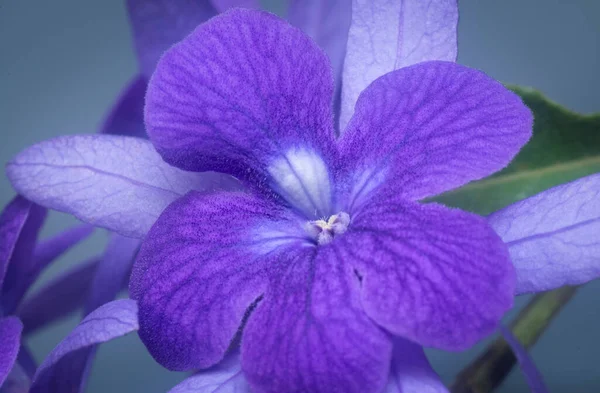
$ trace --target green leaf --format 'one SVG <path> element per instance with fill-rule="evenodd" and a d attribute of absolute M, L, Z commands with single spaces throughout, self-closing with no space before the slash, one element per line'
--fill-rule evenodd
<path fill-rule="evenodd" d="M 430 200 L 484 215 L 550 188 L 600 171 L 600 114 L 588 115 L 577 114 L 549 100 L 536 90 L 515 86 L 508 86 L 519 95 L 534 114 L 534 127 L 533 136 L 507 168 L 490 177 L 467 185 L 459 189 L 441 195 Z"/>

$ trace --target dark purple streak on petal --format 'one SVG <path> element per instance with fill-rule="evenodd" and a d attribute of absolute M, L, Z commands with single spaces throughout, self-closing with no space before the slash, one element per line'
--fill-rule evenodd
<path fill-rule="evenodd" d="M 8 317 L 0 319 L 0 387 L 3 383 L 12 369 L 16 361 L 20 346 L 21 333 L 22 329 L 22 325 L 19 319 L 15 317 Z"/>
<path fill-rule="evenodd" d="M 96 258 L 80 264 L 74 268 L 61 274 L 31 296 L 27 298 L 18 309 L 16 313 L 22 321 L 24 326 L 23 335 L 30 334 L 47 325 L 65 316 L 74 311 L 83 305 L 97 268 L 98 262 L 101 258 Z"/>
<path fill-rule="evenodd" d="M 143 76 L 139 75 L 132 79 L 129 83 L 123 90 L 106 117 L 101 127 L 100 132 L 106 134 L 112 134 L 147 138 L 144 125 L 143 116 L 144 100 L 147 84 L 147 78 Z"/>

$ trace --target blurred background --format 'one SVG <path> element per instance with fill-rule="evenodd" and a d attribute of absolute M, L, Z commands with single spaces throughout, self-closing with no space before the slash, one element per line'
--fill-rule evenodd
<path fill-rule="evenodd" d="M 95 132 L 109 107 L 123 86 L 137 71 L 124 1 L 101 1 L 57 0 L 49 2 L 37 0 L 0 0 L 0 162 L 5 162 L 27 145 L 60 135 Z M 596 0 L 460 0 L 459 47 L 458 62 L 484 71 L 500 81 L 534 87 L 567 108 L 584 113 L 600 111 L 600 2 Z M 585 286 L 554 322 L 531 352 L 552 392 L 600 392 L 600 281 Z M 151 359 L 134 334 L 114 342 L 101 346 L 91 376 L 88 392 L 129 392 L 162 393 L 184 378 L 186 374 L 166 372 Z M 78 321 L 78 316 L 74 316 L 31 337 L 28 342 L 40 361 Z M 433 365 L 447 382 L 483 348 L 483 343 L 467 353 L 428 352 Z M 105 239 L 101 232 L 71 251 L 43 276 L 44 281 L 57 272 L 102 251 Z M 56 213 L 47 222 L 42 235 L 48 236 L 73 224 L 73 218 Z M 518 371 L 513 371 L 499 392 L 528 392 L 525 382 Z M 15 195 L 3 173 L 0 177 L 0 205 L 4 206 Z M 282 12 L 281 3 L 266 0 L 271 9 Z M 516 310 L 526 303 L 527 297 L 518 298 Z"/>

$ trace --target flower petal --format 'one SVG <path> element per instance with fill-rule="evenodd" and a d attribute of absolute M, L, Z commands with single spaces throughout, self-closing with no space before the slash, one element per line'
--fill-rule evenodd
<path fill-rule="evenodd" d="M 596 174 L 565 184 L 561 185 L 509 206 L 489 216 L 489 223 L 503 239 L 508 246 L 511 258 L 517 273 L 517 281 L 516 294 L 545 291 L 565 285 L 575 285 L 584 283 L 600 276 L 600 191 L 600 174 Z"/>
<path fill-rule="evenodd" d="M 504 338 L 510 346 L 520 365 L 522 371 L 526 378 L 532 393 L 547 393 L 548 390 L 539 371 L 530 357 L 527 351 L 509 329 L 501 325 L 499 326 L 500 330 Z"/>
<path fill-rule="evenodd" d="M 339 240 L 340 258 L 352 264 L 362 278 L 362 297 L 364 310 L 376 323 L 393 333 L 422 345 L 447 350 L 461 350 L 469 347 L 496 329 L 501 317 L 513 304 L 515 275 L 506 247 L 482 217 L 436 204 L 423 205 L 412 202 L 395 202 L 386 198 L 379 198 L 372 201 L 353 217 L 348 231 Z"/>
<path fill-rule="evenodd" d="M 14 317 L 8 317 L 0 319 L 0 385 L 1 387 L 14 365 L 19 351 L 22 327 L 22 324 L 18 318 Z"/>
<path fill-rule="evenodd" d="M 178 1 L 166 0 L 127 0 L 127 6 L 133 34 L 134 42 L 142 75 L 149 78 L 152 74 L 160 57 L 168 48 L 188 35 L 196 26 L 214 16 L 216 12 L 210 0 L 199 0 L 195 1 L 187 0 Z"/>
<path fill-rule="evenodd" d="M 97 267 L 89 289 L 89 294 L 84 305 L 84 314 L 88 314 L 98 307 L 114 299 L 123 286 L 131 269 L 131 265 L 141 242 L 137 239 L 128 238 L 115 234 L 111 234 L 111 238 L 103 256 Z M 90 344 L 85 347 L 69 354 L 69 360 L 55 364 L 52 368 L 52 378 L 60 381 L 60 392 L 67 391 L 71 392 L 84 390 L 86 385 L 88 371 L 91 366 L 97 347 Z"/>
<path fill-rule="evenodd" d="M 160 213 L 170 203 L 190 190 L 209 190 L 231 187 L 235 182 L 231 177 L 212 173 L 197 174 L 185 172 L 165 164 L 149 142 L 138 138 L 109 135 L 81 135 L 63 137 L 43 142 L 28 148 L 16 156 L 7 166 L 7 174 L 14 188 L 24 196 L 43 206 L 71 214 L 88 223 L 115 231 L 125 236 L 141 238 L 145 235 Z"/>
<path fill-rule="evenodd" d="M 335 80 L 335 110 L 339 111 L 339 97 L 341 93 L 341 77 L 346 47 L 352 12 L 352 0 L 291 0 L 289 5 L 288 18 L 291 24 L 300 28 L 318 43 L 320 47 L 324 49 L 330 59 Z"/>
<path fill-rule="evenodd" d="M 212 0 L 212 3 L 218 12 L 224 12 L 232 8 L 238 7 L 252 9 L 259 9 L 261 8 L 259 0 Z"/>
<path fill-rule="evenodd" d="M 100 130 L 101 133 L 119 135 L 131 136 L 143 138 L 147 138 L 145 130 L 143 118 L 144 99 L 147 85 L 147 80 L 145 76 L 138 75 L 124 88 L 116 102 L 108 114 Z"/>
<path fill-rule="evenodd" d="M 16 307 L 20 304 L 27 291 L 37 279 L 44 269 L 62 254 L 78 243 L 92 234 L 94 227 L 86 224 L 77 226 L 64 231 L 52 238 L 44 241 L 35 246 L 33 256 L 28 263 L 15 264 L 14 269 L 10 271 L 11 285 L 6 287 L 3 296 L 4 308 L 12 313 Z"/>
<path fill-rule="evenodd" d="M 73 392 L 69 375 L 64 375 L 60 378 L 55 378 L 55 369 L 69 364 L 77 354 L 91 346 L 106 342 L 138 330 L 137 309 L 135 301 L 128 299 L 122 299 L 105 304 L 88 315 L 64 340 L 59 343 L 40 365 L 34 377 L 30 393 L 52 393 Z"/>
<path fill-rule="evenodd" d="M 167 393 L 252 393 L 241 370 L 239 355 L 236 354 L 213 368 L 199 373 L 188 378 L 173 388 Z"/>
<path fill-rule="evenodd" d="M 331 105 L 333 89 L 331 70 L 327 57 L 308 36 L 272 14 L 253 10 L 235 9 L 212 19 L 199 27 L 187 38 L 169 50 L 161 60 L 149 84 L 146 100 L 145 119 L 148 133 L 154 145 L 166 161 L 183 169 L 198 171 L 213 170 L 230 174 L 257 185 L 267 183 L 285 194 L 290 181 L 307 179 L 302 175 L 318 166 L 327 167 L 335 149 Z M 328 182 L 328 173 L 321 175 Z"/>
<path fill-rule="evenodd" d="M 29 218 L 39 215 L 30 215 L 32 209 L 37 209 L 31 202 L 20 196 L 16 196 L 4 209 L 0 215 L 0 291 L 3 290 L 4 279 L 14 255 L 18 259 L 25 259 L 27 263 L 31 256 L 41 221 L 35 220 L 38 225 L 33 225 L 25 226 Z M 22 245 L 18 245 L 22 232 L 23 236 Z"/>
<path fill-rule="evenodd" d="M 33 267 L 34 263 L 32 257 L 39 232 L 45 220 L 47 210 L 18 196 L 7 206 L 1 217 L 2 244 L 0 248 L 1 257 L 0 268 L 0 292 L 1 308 L 5 315 L 12 314 L 21 299 L 23 294 L 28 288 L 30 283 L 27 279 L 28 273 Z"/>
<path fill-rule="evenodd" d="M 160 217 L 146 237 L 134 266 L 130 282 L 130 295 L 140 303 L 140 337 L 153 357 L 162 365 L 172 370 L 185 370 L 210 367 L 222 359 L 250 306 L 265 291 L 267 266 L 263 257 L 281 243 L 298 241 L 290 231 L 294 226 L 304 233 L 300 224 L 283 215 L 282 209 L 273 204 L 243 193 L 218 193 L 207 195 L 192 192 L 170 205 Z M 280 221 L 277 225 L 270 221 Z"/>
<path fill-rule="evenodd" d="M 352 172 L 350 182 L 360 187 L 350 190 L 351 203 L 360 203 L 368 192 L 384 182 L 389 191 L 399 197 L 416 200 L 435 195 L 489 175 L 505 167 L 532 134 L 532 114 L 518 96 L 481 72 L 451 62 L 426 62 L 389 73 L 373 82 L 359 97 L 354 116 L 341 140 L 341 148 L 344 159 Z"/>
<path fill-rule="evenodd" d="M 439 376 L 431 367 L 421 346 L 400 338 L 394 339 L 394 353 L 390 372 L 390 376 L 386 388 L 382 393 L 449 393 L 449 391 L 442 382 Z"/>
<path fill-rule="evenodd" d="M 342 101 L 341 130 L 345 128 L 353 113 L 355 104 L 361 92 L 372 82 L 379 77 L 391 71 L 425 61 L 436 60 L 455 61 L 457 53 L 457 37 L 458 9 L 457 0 L 431 0 L 426 2 L 421 0 L 388 0 L 373 2 L 369 0 L 352 0 L 352 18 L 344 63 Z"/>
<path fill-rule="evenodd" d="M 299 392 L 324 393 L 336 392 L 353 393 L 378 392 L 384 388 L 388 375 L 392 348 L 391 341 L 387 334 L 372 322 L 363 311 L 360 304 L 360 283 L 353 270 L 343 263 L 339 257 L 340 251 L 334 242 L 328 245 L 316 247 L 290 247 L 269 259 L 269 264 L 276 268 L 264 297 L 250 316 L 242 335 L 242 367 L 254 393 L 286 393 Z"/>
<path fill-rule="evenodd" d="M 94 275 L 98 266 L 99 257 L 81 264 L 72 269 L 67 271 L 54 279 L 33 295 L 27 298 L 18 309 L 16 313 L 23 323 L 24 327 L 23 335 L 30 334 L 52 322 L 67 315 L 83 305 Z"/>

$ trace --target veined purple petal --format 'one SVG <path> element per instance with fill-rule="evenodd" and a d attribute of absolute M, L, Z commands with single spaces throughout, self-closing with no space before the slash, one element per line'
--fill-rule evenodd
<path fill-rule="evenodd" d="M 197 28 L 192 34 L 169 50 L 162 58 L 149 84 L 146 98 L 145 119 L 148 133 L 154 145 L 166 161 L 182 169 L 198 171 L 213 170 L 231 174 L 259 186 L 267 183 L 289 202 L 307 215 L 318 216 L 330 213 L 329 174 L 326 169 L 335 151 L 331 104 L 333 89 L 331 70 L 327 57 L 310 38 L 275 15 L 260 11 L 235 9 L 218 16 Z"/>
<path fill-rule="evenodd" d="M 447 389 L 436 372 L 432 369 L 422 347 L 401 338 L 394 339 L 394 350 L 388 383 L 386 387 L 382 393 L 450 393 Z"/>
<path fill-rule="evenodd" d="M 259 0 L 212 0 L 213 5 L 218 12 L 224 12 L 232 8 L 238 7 L 252 9 L 259 9 L 261 8 Z"/>
<path fill-rule="evenodd" d="M 26 279 L 29 271 L 33 268 L 32 255 L 39 232 L 45 220 L 47 212 L 44 208 L 28 201 L 18 195 L 7 207 L 3 213 L 1 226 L 3 231 L 0 249 L 1 256 L 0 265 L 0 299 L 3 311 L 7 315 L 12 314 L 21 299 L 22 295 L 29 285 Z"/>
<path fill-rule="evenodd" d="M 600 277 L 600 174 L 595 174 L 551 189 L 516 203 L 490 215 L 489 223 L 503 239 L 508 246 L 511 258 L 517 273 L 517 281 L 516 294 L 545 291 L 565 285 L 577 285 Z"/>
<path fill-rule="evenodd" d="M 83 305 L 95 273 L 98 267 L 99 258 L 96 258 L 81 264 L 72 269 L 65 272 L 46 285 L 32 296 L 27 298 L 17 310 L 16 315 L 22 320 L 24 327 L 23 334 L 26 335 L 34 332 L 52 322 L 67 315 Z"/>
<path fill-rule="evenodd" d="M 457 53 L 457 37 L 458 9 L 457 0 L 386 0 L 382 1 L 360 0 L 352 0 L 352 22 L 350 28 L 344 65 L 340 129 L 344 130 L 354 111 L 354 107 L 360 93 L 372 82 L 379 77 L 391 71 L 425 61 L 436 60 L 455 61 Z"/>
<path fill-rule="evenodd" d="M 248 384 L 242 372 L 240 362 L 239 355 L 236 354 L 231 356 L 225 361 L 210 369 L 199 373 L 188 378 L 173 388 L 167 393 L 252 393 Z"/>
<path fill-rule="evenodd" d="M 198 25 L 216 15 L 216 11 L 210 0 L 127 0 L 127 6 L 131 23 L 135 49 L 137 53 L 139 65 L 143 76 L 149 78 L 152 74 L 161 55 L 172 45 L 186 37 Z"/>
<path fill-rule="evenodd" d="M 166 164 L 148 141 L 137 138 L 112 135 L 82 135 L 61 137 L 34 145 L 17 155 L 7 166 L 7 174 L 14 188 L 24 196 L 43 206 L 71 214 L 90 224 L 112 230 L 125 236 L 141 238 L 145 235 L 163 209 L 170 203 L 191 190 L 210 190 L 233 187 L 238 183 L 229 176 L 212 173 L 201 174 L 185 172 Z"/>
<path fill-rule="evenodd" d="M 33 203 L 20 196 L 16 196 L 4 209 L 0 215 L 0 291 L 2 290 L 5 276 L 14 253 L 27 252 L 30 256 L 25 256 L 26 260 L 30 257 L 35 239 L 38 236 L 33 236 L 32 242 L 28 241 L 23 250 L 15 250 L 21 234 L 29 217 Z M 28 238 L 31 236 L 26 236 L 23 238 Z"/>
<path fill-rule="evenodd" d="M 279 245 L 304 241 L 293 232 L 305 233 L 303 227 L 291 217 L 286 216 L 282 208 L 265 200 L 241 193 L 220 193 L 208 194 L 190 193 L 168 207 L 147 235 L 135 263 L 130 282 L 130 296 L 138 301 L 140 309 L 140 337 L 153 357 L 162 365 L 173 370 L 185 370 L 210 367 L 221 360 L 240 326 L 247 310 L 263 293 L 267 282 L 266 272 L 270 267 L 263 257 Z"/>
<path fill-rule="evenodd" d="M 339 258 L 352 265 L 362 279 L 361 285 L 363 309 L 374 321 L 392 333 L 424 346 L 448 350 L 463 350 L 495 331 L 504 313 L 512 307 L 514 295 L 515 273 L 505 245 L 483 218 L 473 214 L 435 204 L 422 204 L 411 202 L 397 202 L 390 198 L 377 198 L 369 201 L 358 214 L 351 216 L 351 223 L 347 232 L 333 242 L 339 244 Z"/>
<path fill-rule="evenodd" d="M 504 338 L 510 346 L 520 365 L 522 371 L 526 378 L 532 393 L 548 393 L 548 390 L 539 371 L 530 357 L 527 351 L 509 329 L 501 325 L 499 328 Z"/>
<path fill-rule="evenodd" d="M 132 263 L 140 244 L 139 239 L 128 238 L 115 234 L 111 234 L 111 238 L 102 259 L 98 265 L 89 288 L 89 293 L 84 308 L 84 314 L 88 314 L 95 309 L 114 299 L 123 286 L 131 269 Z M 67 392 L 84 391 L 87 379 L 97 347 L 91 344 L 83 348 L 71 353 L 59 363 L 54 365 L 52 371 L 52 378 L 60 381 L 60 390 L 53 390 L 57 392 Z"/>
<path fill-rule="evenodd" d="M 342 252 L 335 241 L 327 245 L 312 247 L 289 246 L 270 257 L 268 263 L 276 269 L 271 274 L 268 288 L 263 298 L 250 316 L 242 334 L 242 367 L 254 393 L 291 393 L 300 391 L 315 393 L 341 392 L 350 393 L 380 392 L 384 387 L 388 377 L 392 346 L 389 336 L 362 311 L 360 295 L 360 283 L 350 265 L 340 258 Z"/>
<path fill-rule="evenodd" d="M 21 338 L 22 324 L 18 318 L 14 317 L 8 317 L 0 319 L 0 385 L 1 387 L 14 365 L 19 351 Z"/>
<path fill-rule="evenodd" d="M 518 96 L 481 72 L 450 62 L 425 62 L 388 73 L 374 82 L 359 96 L 354 115 L 340 141 L 343 160 L 347 166 L 353 188 L 349 190 L 349 205 L 354 208 L 364 202 L 371 191 L 384 182 L 388 192 L 396 197 L 416 200 L 435 195 L 489 175 L 505 167 L 532 135 L 532 114 Z"/>
<path fill-rule="evenodd" d="M 147 85 L 147 78 L 143 76 L 139 75 L 132 79 L 129 83 L 123 90 L 113 106 L 110 110 L 100 130 L 101 133 L 119 135 L 131 136 L 143 138 L 147 137 L 145 130 L 143 118 L 144 99 Z"/>
<path fill-rule="evenodd" d="M 88 315 L 45 359 L 38 369 L 32 384 L 31 393 L 57 393 L 72 392 L 71 386 L 62 384 L 70 382 L 59 378 L 55 378 L 55 370 L 62 365 L 71 361 L 73 355 L 77 355 L 80 351 L 84 351 L 91 346 L 106 342 L 138 330 L 137 309 L 135 301 L 128 299 L 123 299 L 107 303 Z"/>

